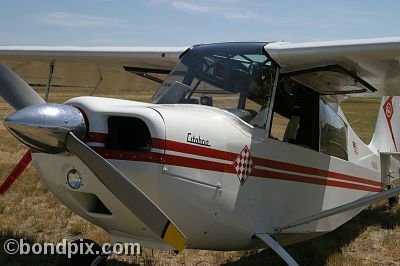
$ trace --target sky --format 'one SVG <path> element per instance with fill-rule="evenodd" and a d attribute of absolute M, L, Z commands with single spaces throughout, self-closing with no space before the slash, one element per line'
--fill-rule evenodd
<path fill-rule="evenodd" d="M 68 45 L 91 46 L 187 46 L 195 44 L 225 41 L 289 41 L 294 42 L 353 39 L 400 36 L 400 1 L 396 0 L 353 0 L 318 1 L 314 0 L 196 0 L 68 0 L 63 1 L 45 0 L 20 0 L 4 1 L 0 9 L 0 45 L 44 45 L 61 46 Z"/>

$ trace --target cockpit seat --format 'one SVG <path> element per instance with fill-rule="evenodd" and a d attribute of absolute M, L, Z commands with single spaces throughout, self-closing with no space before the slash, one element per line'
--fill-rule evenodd
<path fill-rule="evenodd" d="M 292 115 L 286 128 L 283 140 L 285 142 L 290 142 L 295 141 L 297 136 L 300 120 L 300 116 L 296 115 Z"/>

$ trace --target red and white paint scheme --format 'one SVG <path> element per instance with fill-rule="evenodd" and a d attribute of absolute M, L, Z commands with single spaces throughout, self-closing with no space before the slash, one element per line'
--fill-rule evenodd
<path fill-rule="evenodd" d="M 0 47 L 0 57 L 11 66 L 17 61 L 53 62 L 60 65 L 60 77 L 69 68 L 75 66 L 90 78 L 96 74 L 85 72 L 82 62 L 95 63 L 104 72 L 128 74 L 136 79 L 150 76 L 151 81 L 159 81 L 153 74 L 169 73 L 154 96 L 151 103 L 87 96 L 70 99 L 65 104 L 78 108 L 84 115 L 87 129 L 84 142 L 126 176 L 168 216 L 187 238 L 185 248 L 220 250 L 236 250 L 262 247 L 270 243 L 261 236 L 271 236 L 283 245 L 302 241 L 336 229 L 359 213 L 375 197 L 380 198 L 393 181 L 399 177 L 398 145 L 400 145 L 400 98 L 392 95 L 398 94 L 400 38 L 308 43 L 226 43 L 194 46 L 188 49 L 120 50 L 73 50 L 42 47 L 38 48 Z M 118 191 L 109 190 L 80 158 L 67 152 L 52 154 L 33 152 L 32 158 L 37 171 L 50 191 L 69 208 L 87 220 L 105 229 L 113 240 L 125 242 L 138 241 L 144 246 L 170 250 L 170 245 L 156 234 L 118 199 Z M 353 131 L 340 107 L 344 95 L 383 96 L 373 139 L 368 146 Z M 82 180 L 78 187 L 71 186 L 66 178 L 71 169 L 77 170 Z M 131 82 L 121 77 L 116 83 L 125 86 Z M 286 254 L 277 251 L 284 259 Z"/>

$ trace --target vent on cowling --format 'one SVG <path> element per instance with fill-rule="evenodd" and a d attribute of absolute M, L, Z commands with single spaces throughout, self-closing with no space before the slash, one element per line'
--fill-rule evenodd
<path fill-rule="evenodd" d="M 104 204 L 95 194 L 89 193 L 80 192 L 72 191 L 68 191 L 73 198 L 77 201 L 82 208 L 84 208 L 87 212 L 92 213 L 107 215 L 112 215 L 111 211 L 107 208 Z"/>
<path fill-rule="evenodd" d="M 148 151 L 151 147 L 151 135 L 149 130 L 147 126 L 141 119 L 133 117 L 120 117 L 114 116 L 108 118 L 108 135 L 107 140 L 105 144 L 106 149 L 122 150 L 131 151 Z"/>

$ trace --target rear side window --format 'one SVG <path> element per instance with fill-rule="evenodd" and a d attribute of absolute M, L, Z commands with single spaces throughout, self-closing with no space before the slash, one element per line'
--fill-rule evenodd
<path fill-rule="evenodd" d="M 346 160 L 348 160 L 347 145 L 347 126 L 341 118 L 325 101 L 321 100 L 320 103 L 320 151 L 323 153 Z"/>
<path fill-rule="evenodd" d="M 151 149 L 151 135 L 149 130 L 147 126 L 141 119 L 132 117 L 114 117 L 108 117 L 108 135 L 105 147 L 108 149 L 122 150 L 137 151 L 145 151 Z"/>

